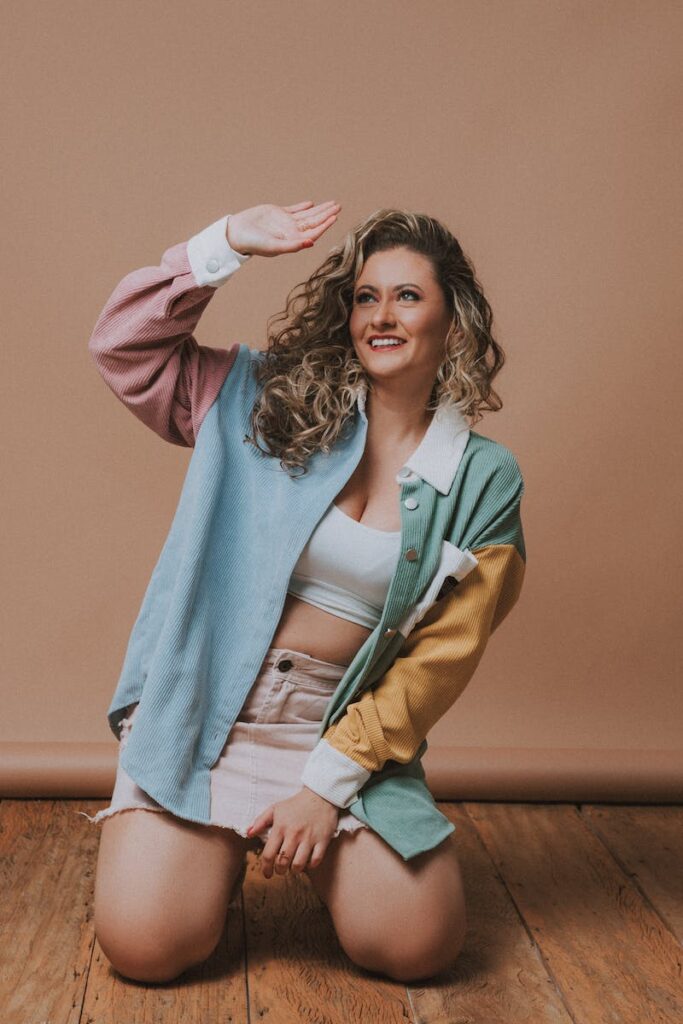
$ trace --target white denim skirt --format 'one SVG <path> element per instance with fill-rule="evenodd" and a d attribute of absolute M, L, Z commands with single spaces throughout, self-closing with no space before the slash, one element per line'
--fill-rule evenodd
<path fill-rule="evenodd" d="M 270 826 L 248 838 L 247 830 L 256 816 L 270 805 L 288 798 L 302 789 L 300 778 L 308 756 L 317 743 L 319 727 L 330 699 L 348 666 L 323 661 L 301 652 L 283 648 L 270 647 L 248 696 L 217 760 L 210 770 L 211 801 L 210 824 L 233 830 L 259 847 L 267 842 Z M 166 810 L 134 782 L 120 765 L 120 756 L 135 725 L 137 703 L 130 706 L 122 722 L 117 773 L 110 805 L 88 819 L 95 824 L 120 811 L 139 808 L 155 811 Z M 337 827 L 332 837 L 368 826 L 346 809 L 340 809 Z"/>

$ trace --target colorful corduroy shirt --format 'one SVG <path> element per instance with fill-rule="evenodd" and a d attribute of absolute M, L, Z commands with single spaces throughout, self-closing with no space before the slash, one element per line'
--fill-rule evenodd
<path fill-rule="evenodd" d="M 121 756 L 122 767 L 139 786 L 175 816 L 210 824 L 210 775 L 253 684 L 279 624 L 292 571 L 317 524 L 360 463 L 366 440 L 365 385 L 359 386 L 350 428 L 328 453 L 315 452 L 304 475 L 293 478 L 272 458 L 244 441 L 258 389 L 254 370 L 264 354 L 239 342 L 226 349 L 199 345 L 192 333 L 214 293 L 250 256 L 235 252 L 226 241 L 227 214 L 188 240 L 166 249 L 159 264 L 132 271 L 116 286 L 95 324 L 88 347 L 106 384 L 141 421 L 170 443 L 193 448 L 175 515 L 133 625 L 121 672 L 107 715 L 116 738 L 127 706 L 139 701 L 135 727 Z M 471 430 L 462 414 L 449 404 L 437 409 L 421 443 L 396 476 L 401 522 L 400 552 L 379 623 L 361 646 L 332 695 L 300 782 L 361 819 L 407 860 L 439 844 L 455 827 L 438 809 L 427 786 L 422 762 L 429 730 L 462 693 L 480 661 L 489 638 L 519 598 L 527 560 L 519 507 L 525 486 L 515 457 L 505 446 Z"/>

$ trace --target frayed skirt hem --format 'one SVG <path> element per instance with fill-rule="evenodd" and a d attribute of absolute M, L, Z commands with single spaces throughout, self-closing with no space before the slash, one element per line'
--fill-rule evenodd
<path fill-rule="evenodd" d="M 145 803 L 138 802 L 123 806 L 104 808 L 92 816 L 82 811 L 77 812 L 87 818 L 91 823 L 98 824 L 103 820 L 116 814 L 129 810 L 136 810 L 140 809 L 158 813 L 173 813 L 160 806 L 151 806 Z M 211 821 L 204 827 L 217 827 L 235 832 L 243 838 L 257 842 L 266 843 L 270 829 L 253 835 L 247 835 L 247 827 L 241 827 L 236 824 L 228 824 L 223 822 Z M 368 829 L 369 825 L 350 815 L 339 823 L 331 837 L 335 838 L 342 833 L 354 832 L 361 828 Z"/>

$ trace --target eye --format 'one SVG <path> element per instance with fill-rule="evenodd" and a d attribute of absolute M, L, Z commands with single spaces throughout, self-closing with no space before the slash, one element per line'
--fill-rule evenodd
<path fill-rule="evenodd" d="M 406 294 L 412 296 L 417 299 L 421 298 L 414 290 L 410 289 L 403 289 L 399 294 L 399 298 Z M 356 302 L 361 303 L 364 298 L 370 298 L 373 296 L 368 292 L 359 293 L 356 297 Z"/>

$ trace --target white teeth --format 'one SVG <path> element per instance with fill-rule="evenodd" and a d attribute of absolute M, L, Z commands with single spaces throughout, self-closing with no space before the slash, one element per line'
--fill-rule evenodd
<path fill-rule="evenodd" d="M 370 343 L 371 347 L 375 348 L 384 347 L 396 346 L 400 345 L 404 343 L 404 341 L 395 339 L 373 339 Z"/>

